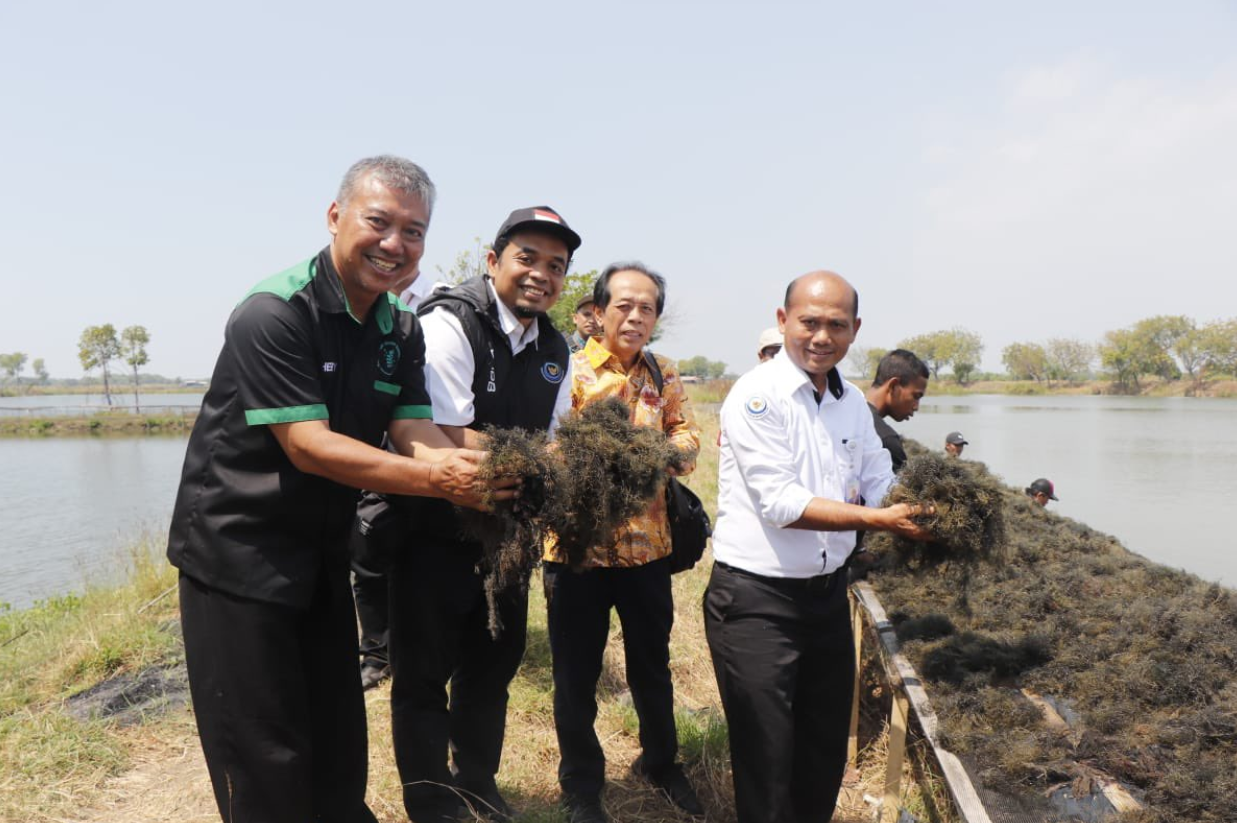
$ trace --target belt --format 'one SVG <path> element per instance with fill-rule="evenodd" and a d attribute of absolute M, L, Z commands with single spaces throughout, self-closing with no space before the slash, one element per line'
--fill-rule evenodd
<path fill-rule="evenodd" d="M 822 592 L 828 590 L 838 578 L 845 576 L 846 568 L 842 567 L 830 573 L 805 578 L 777 577 L 763 575 L 733 566 L 724 562 L 714 560 L 715 566 L 719 567 L 728 573 L 752 579 L 783 591 L 804 592 Z"/>

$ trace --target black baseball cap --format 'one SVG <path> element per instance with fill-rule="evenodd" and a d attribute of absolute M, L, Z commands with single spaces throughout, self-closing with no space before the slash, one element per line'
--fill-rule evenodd
<path fill-rule="evenodd" d="M 575 311 L 578 312 L 586 306 L 593 305 L 595 304 L 595 300 L 591 292 L 581 297 L 577 302 L 575 307 Z"/>
<path fill-rule="evenodd" d="M 947 444 L 958 445 L 969 445 L 969 442 L 964 437 L 961 432 L 956 431 L 948 433 L 945 439 Z"/>
<path fill-rule="evenodd" d="M 548 206 L 536 206 L 518 209 L 512 212 L 500 227 L 496 235 L 495 246 L 500 238 L 509 235 L 526 226 L 533 226 L 559 235 L 567 246 L 570 256 L 581 245 L 582 241 L 579 235 L 569 227 L 567 223 L 557 211 Z"/>
<path fill-rule="evenodd" d="M 1055 489 L 1053 483 L 1049 480 L 1045 478 L 1038 478 L 1031 483 L 1025 491 L 1028 495 L 1032 495 L 1043 493 L 1047 495 L 1050 500 L 1058 501 L 1059 499 L 1055 494 Z"/>

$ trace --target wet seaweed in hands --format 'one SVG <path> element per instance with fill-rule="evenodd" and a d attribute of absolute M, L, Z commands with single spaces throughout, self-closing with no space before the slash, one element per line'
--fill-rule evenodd
<path fill-rule="evenodd" d="M 914 519 L 932 533 L 932 539 L 923 543 L 893 534 L 889 535 L 889 544 L 903 561 L 912 561 L 922 566 L 931 566 L 947 561 L 968 565 L 982 561 L 999 559 L 1004 555 L 1006 541 L 1003 513 L 1003 487 L 979 464 L 924 452 L 909 459 L 884 501 L 884 505 L 904 503 L 932 508 L 932 513 L 919 515 Z"/>
<path fill-rule="evenodd" d="M 543 545 L 552 523 L 563 517 L 563 504 L 561 466 L 547 450 L 547 438 L 543 432 L 488 427 L 484 430 L 487 440 L 488 458 L 481 464 L 478 474 L 479 480 L 487 484 L 496 478 L 513 476 L 521 479 L 520 495 L 512 499 L 499 501 L 487 492 L 488 512 L 460 508 L 461 521 L 466 535 L 481 544 L 482 554 L 480 563 L 489 610 L 489 628 L 492 636 L 497 637 L 502 629 L 497 610 L 497 596 L 514 586 L 526 591 L 530 576 L 540 560 Z"/>
<path fill-rule="evenodd" d="M 565 477 L 566 515 L 555 527 L 559 547 L 572 567 L 579 567 L 591 547 L 612 545 L 620 528 L 631 518 L 644 512 L 655 497 L 663 492 L 668 467 L 681 462 L 681 455 L 660 430 L 632 424 L 628 405 L 616 397 L 587 405 L 579 414 L 563 422 L 557 430 L 558 455 L 561 459 Z"/>

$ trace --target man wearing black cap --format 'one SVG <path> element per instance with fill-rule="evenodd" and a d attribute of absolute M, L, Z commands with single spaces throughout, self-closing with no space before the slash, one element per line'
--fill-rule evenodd
<path fill-rule="evenodd" d="M 572 319 L 576 329 L 572 334 L 566 336 L 566 341 L 570 352 L 574 353 L 583 349 L 590 338 L 600 334 L 601 328 L 594 310 L 594 300 L 591 293 L 580 298 L 577 303 Z"/>
<path fill-rule="evenodd" d="M 1049 480 L 1045 478 L 1038 478 L 1031 483 L 1024 491 L 1035 503 L 1042 507 L 1046 507 L 1049 501 L 1058 501 L 1059 499 L 1055 494 L 1054 484 Z"/>
<path fill-rule="evenodd" d="M 390 647 L 393 680 L 391 698 L 394 745 L 407 814 L 416 823 L 453 819 L 464 811 L 463 802 L 489 817 L 508 818 L 512 813 L 495 786 L 504 736 L 508 689 L 525 649 L 527 592 L 500 592 L 497 610 L 502 629 L 497 639 L 491 638 L 483 581 L 476 569 L 482 546 L 460 537 L 460 527 L 451 506 L 432 501 L 421 508 L 415 520 L 413 545 L 392 569 Z M 559 417 L 571 409 L 568 346 L 545 314 L 560 297 L 571 258 L 582 241 L 555 210 L 545 206 L 515 210 L 502 224 L 486 260 L 488 273 L 432 295 L 418 309 L 426 338 L 426 379 L 436 422 L 458 445 L 483 443 L 482 426 L 554 431 Z"/>
<path fill-rule="evenodd" d="M 945 451 L 948 456 L 953 457 L 960 457 L 963 452 L 964 447 L 969 444 L 960 431 L 954 431 L 947 434 L 945 441 Z"/>

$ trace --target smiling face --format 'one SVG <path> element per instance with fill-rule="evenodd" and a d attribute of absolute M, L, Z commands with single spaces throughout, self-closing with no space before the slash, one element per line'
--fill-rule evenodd
<path fill-rule="evenodd" d="M 557 301 L 561 294 L 570 257 L 566 244 L 558 236 L 538 231 L 521 231 L 510 238 L 500 257 L 491 250 L 487 256 L 487 267 L 499 298 L 527 326 L 536 316 L 549 310 Z"/>
<path fill-rule="evenodd" d="M 609 302 L 601 314 L 605 348 L 617 357 L 628 369 L 635 362 L 654 331 L 658 317 L 658 288 L 656 283 L 642 272 L 631 270 L 621 270 L 612 274 L 608 282 Z"/>
<path fill-rule="evenodd" d="M 844 359 L 860 327 L 861 320 L 854 316 L 855 293 L 847 282 L 836 274 L 820 272 L 803 276 L 793 288 L 786 307 L 777 309 L 778 326 L 784 336 L 784 349 L 792 361 L 810 377 L 817 390 L 824 391 L 829 371 Z"/>
<path fill-rule="evenodd" d="M 385 292 L 404 288 L 416 275 L 423 252 L 429 217 L 428 209 L 419 196 L 388 187 L 371 174 L 359 180 L 346 203 L 333 202 L 328 210 L 328 229 L 333 236 L 331 254 L 351 310 L 356 318 L 363 319 L 378 296 Z"/>

